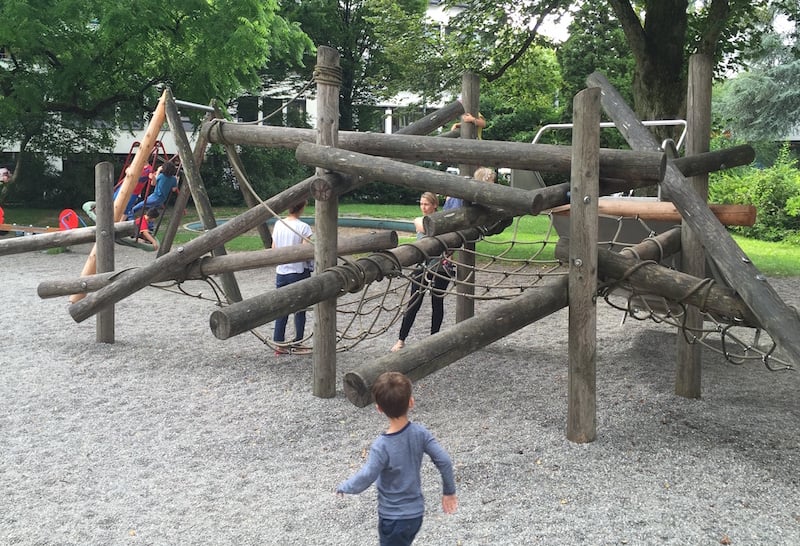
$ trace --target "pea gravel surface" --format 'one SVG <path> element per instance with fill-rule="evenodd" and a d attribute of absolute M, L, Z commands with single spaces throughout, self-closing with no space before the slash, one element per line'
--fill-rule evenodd
<path fill-rule="evenodd" d="M 278 356 L 250 332 L 224 341 L 214 337 L 209 327 L 213 290 L 202 282 L 185 282 L 185 295 L 148 286 L 115 305 L 115 344 L 97 343 L 94 317 L 77 324 L 69 315 L 66 297 L 42 300 L 36 295 L 39 282 L 77 278 L 91 247 L 82 244 L 60 254 L 36 252 L 0 257 L 2 331 L 0 353 L 0 545 L 365 545 L 378 543 L 375 487 L 357 496 L 335 497 L 333 488 L 362 465 L 371 442 L 386 424 L 374 408 L 356 408 L 343 396 L 342 374 L 388 353 L 399 326 L 338 356 L 336 397 L 324 400 L 311 395 L 312 356 Z M 441 481 L 429 459 L 422 469 L 427 511 L 416 545 L 800 544 L 800 377 L 797 372 L 770 372 L 758 361 L 734 366 L 710 349 L 703 350 L 702 399 L 685 399 L 674 394 L 676 332 L 668 325 L 623 318 L 620 312 L 601 302 L 598 306 L 597 439 L 581 445 L 566 440 L 568 315 L 565 309 L 506 337 L 414 384 L 417 405 L 410 416 L 430 428 L 454 460 L 459 502 L 458 513 L 446 516 L 441 509 Z M 274 287 L 274 268 L 237 273 L 243 295 L 250 298 Z M 769 280 L 785 301 L 800 308 L 800 277 Z M 147 265 L 155 254 L 117 245 L 118 268 Z M 430 312 L 427 298 L 407 344 L 417 343 L 428 331 Z M 453 326 L 453 301 L 446 301 L 445 329 Z M 258 329 L 269 337 L 271 323 Z"/>

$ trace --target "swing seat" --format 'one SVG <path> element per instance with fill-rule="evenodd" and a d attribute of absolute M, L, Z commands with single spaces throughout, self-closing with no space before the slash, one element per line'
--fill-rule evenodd
<path fill-rule="evenodd" d="M 63 209 L 59 216 L 59 229 L 63 231 L 77 228 L 80 225 L 86 228 L 86 225 L 77 213 L 72 209 Z"/>

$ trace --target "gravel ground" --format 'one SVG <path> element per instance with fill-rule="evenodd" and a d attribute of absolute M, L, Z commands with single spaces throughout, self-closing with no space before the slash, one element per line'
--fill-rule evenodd
<path fill-rule="evenodd" d="M 210 302 L 148 287 L 116 305 L 116 344 L 96 344 L 94 318 L 75 324 L 66 309 L 66 298 L 40 300 L 35 292 L 40 281 L 76 278 L 90 249 L 85 245 L 55 255 L 36 252 L 0 258 L 4 304 L 0 353 L 0 544 L 75 545 L 147 544 L 282 545 L 360 545 L 377 543 L 375 489 L 342 500 L 333 495 L 334 486 L 360 466 L 372 440 L 386 424 L 374 408 L 357 409 L 343 397 L 340 376 L 363 361 L 384 355 L 395 340 L 395 330 L 339 356 L 337 397 L 323 400 L 311 395 L 311 356 L 277 356 L 250 333 L 220 342 L 209 331 L 208 318 L 214 307 Z M 533 324 L 416 383 L 414 418 L 429 427 L 454 458 L 460 505 L 457 514 L 446 517 L 439 508 L 440 480 L 430 461 L 422 467 L 428 510 L 417 545 L 625 544 L 800 544 L 800 440 L 797 372 L 769 372 L 762 364 L 731 365 L 709 349 L 704 351 L 702 400 L 674 396 L 674 332 L 667 325 L 627 320 L 603 303 L 598 305 L 598 438 L 590 444 L 573 444 L 565 438 L 567 398 L 567 315 L 566 310 Z M 237 273 L 245 298 L 273 287 L 274 270 Z M 787 302 L 800 307 L 800 277 L 770 281 Z M 148 264 L 154 254 L 117 246 L 119 266 Z M 421 313 L 409 344 L 423 337 L 429 316 Z M 189 283 L 188 292 L 210 292 L 205 285 Z M 452 325 L 452 307 L 449 303 L 445 327 Z"/>

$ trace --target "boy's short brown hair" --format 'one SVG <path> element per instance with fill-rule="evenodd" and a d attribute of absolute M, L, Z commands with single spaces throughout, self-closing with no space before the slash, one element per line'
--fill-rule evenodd
<path fill-rule="evenodd" d="M 376 403 L 387 417 L 392 418 L 396 418 L 404 416 L 408 411 L 412 390 L 412 385 L 410 380 L 404 375 L 398 372 L 385 372 L 378 377 L 372 387 L 371 391 Z"/>

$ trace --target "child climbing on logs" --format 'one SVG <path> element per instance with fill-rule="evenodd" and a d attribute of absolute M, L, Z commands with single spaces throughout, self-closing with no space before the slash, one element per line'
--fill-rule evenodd
<path fill-rule="evenodd" d="M 398 340 L 391 349 L 392 353 L 405 348 L 405 341 L 412 327 L 423 300 L 426 288 L 430 285 L 432 309 L 431 334 L 435 334 L 440 330 L 444 315 L 444 295 L 450 280 L 449 272 L 442 265 L 442 256 L 431 257 L 427 264 L 421 264 L 411 276 L 410 298 L 404 314 Z M 426 192 L 421 195 L 419 202 L 420 209 L 424 216 L 430 215 L 437 210 L 439 202 L 437 196 L 431 192 Z M 424 237 L 423 218 L 418 216 L 414 221 L 417 239 Z"/>
<path fill-rule="evenodd" d="M 414 406 L 411 381 L 404 375 L 398 372 L 385 372 L 376 379 L 371 389 L 378 410 L 389 419 L 389 427 L 372 444 L 366 464 L 354 475 L 336 488 L 337 495 L 362 493 L 375 481 L 378 493 L 379 536 L 381 544 L 410 545 L 421 527 L 425 508 L 421 487 L 420 472 L 423 454 L 427 453 L 441 474 L 443 484 L 442 507 L 445 513 L 452 514 L 457 510 L 457 498 L 451 458 L 425 426 L 409 421 L 408 413 Z"/>
<path fill-rule="evenodd" d="M 480 167 L 474 172 L 473 177 L 476 180 L 492 183 L 496 182 L 496 174 L 494 170 L 488 167 Z M 443 206 L 443 210 L 448 210 L 460 208 L 464 206 L 464 200 L 460 198 L 449 196 L 448 195 Z"/>
<path fill-rule="evenodd" d="M 309 225 L 300 219 L 307 202 L 304 200 L 290 207 L 288 217 L 275 223 L 272 236 L 272 249 L 307 243 L 313 232 Z M 309 354 L 311 349 L 300 345 L 304 337 L 306 321 L 306 310 L 294 312 L 295 336 L 294 341 L 290 344 L 285 344 L 285 331 L 288 320 L 288 314 L 275 320 L 273 339 L 276 345 L 275 354 Z M 281 264 L 276 267 L 276 289 L 310 277 L 313 270 L 313 261 L 303 261 L 285 264 Z"/>

